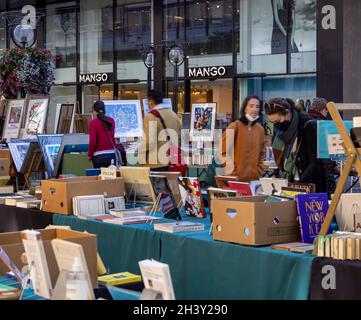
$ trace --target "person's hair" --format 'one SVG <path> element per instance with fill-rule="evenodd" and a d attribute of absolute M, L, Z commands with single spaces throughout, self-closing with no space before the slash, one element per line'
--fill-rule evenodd
<path fill-rule="evenodd" d="M 305 103 L 307 105 L 311 105 L 311 100 L 309 99 L 307 99 Z"/>
<path fill-rule="evenodd" d="M 292 99 L 288 98 L 274 98 L 270 100 L 265 104 L 265 111 L 267 115 L 271 115 L 275 114 L 286 115 L 288 111 L 297 110 L 295 103 Z"/>
<path fill-rule="evenodd" d="M 260 106 L 259 115 L 261 118 L 262 114 L 262 103 L 259 97 L 257 96 L 248 96 L 243 100 L 242 105 L 240 111 L 240 116 L 241 118 L 245 116 L 245 110 L 247 106 L 250 101 L 250 100 L 254 99 L 258 100 Z"/>
<path fill-rule="evenodd" d="M 156 105 L 161 104 L 163 101 L 163 97 L 161 93 L 157 91 L 153 90 L 149 90 L 147 95 L 148 101 L 151 100 L 153 100 L 154 101 Z"/>
<path fill-rule="evenodd" d="M 109 120 L 109 119 L 105 114 L 105 105 L 103 101 L 102 101 L 99 100 L 94 103 L 93 108 L 94 111 L 97 112 L 97 119 L 98 119 L 103 122 L 104 126 L 106 130 L 110 130 L 112 128 L 112 124 Z"/>
<path fill-rule="evenodd" d="M 323 98 L 314 98 L 311 106 L 311 110 L 314 110 L 320 112 L 326 109 L 327 109 L 327 100 Z"/>

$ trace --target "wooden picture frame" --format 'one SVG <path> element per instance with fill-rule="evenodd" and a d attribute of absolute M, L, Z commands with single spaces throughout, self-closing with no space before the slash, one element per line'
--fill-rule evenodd
<path fill-rule="evenodd" d="M 64 104 L 57 104 L 56 107 L 55 127 L 54 134 L 62 134 L 73 133 L 76 107 L 76 103 L 66 103 Z"/>
<path fill-rule="evenodd" d="M 6 114 L 2 137 L 8 141 L 13 138 L 14 139 L 18 139 L 20 134 L 22 120 L 24 116 L 25 105 L 26 101 L 25 99 L 10 99 L 12 100 L 7 100 L 6 105 Z"/>

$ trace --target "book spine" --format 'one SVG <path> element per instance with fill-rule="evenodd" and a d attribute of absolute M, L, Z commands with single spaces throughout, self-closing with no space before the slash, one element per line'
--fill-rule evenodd
<path fill-rule="evenodd" d="M 300 200 L 297 195 L 295 198 L 297 206 L 297 211 L 298 215 L 297 218 L 299 223 L 301 236 L 302 242 L 306 243 L 305 239 L 305 236 L 304 231 L 302 225 L 301 209 Z"/>

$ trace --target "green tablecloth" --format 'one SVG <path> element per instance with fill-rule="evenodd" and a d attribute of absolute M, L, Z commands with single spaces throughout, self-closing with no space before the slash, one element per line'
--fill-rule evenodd
<path fill-rule="evenodd" d="M 71 216 L 54 215 L 54 225 L 70 225 L 72 229 L 82 231 L 86 230 L 98 235 L 98 250 L 110 272 L 116 272 L 127 271 L 139 273 L 138 260 L 151 258 L 169 264 L 173 281 L 176 299 L 308 299 L 309 295 L 311 271 L 313 256 L 277 251 L 268 247 L 256 248 L 214 241 L 209 234 L 210 223 L 208 218 L 202 221 L 206 224 L 206 232 L 168 234 L 164 232 L 156 232 L 148 225 L 142 225 L 122 226 L 90 220 L 84 220 Z"/>

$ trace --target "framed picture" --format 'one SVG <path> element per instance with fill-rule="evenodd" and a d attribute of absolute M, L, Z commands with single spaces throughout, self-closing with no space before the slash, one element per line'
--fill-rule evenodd
<path fill-rule="evenodd" d="M 142 111 L 141 110 L 140 100 L 126 100 L 110 101 L 104 100 L 107 115 L 115 120 L 115 138 L 141 137 L 143 134 Z"/>
<path fill-rule="evenodd" d="M 217 103 L 205 103 L 203 104 L 192 104 L 191 126 L 190 131 L 190 139 L 193 141 L 213 141 L 214 137 L 216 111 Z"/>
<path fill-rule="evenodd" d="M 9 142 L 8 145 L 11 155 L 15 165 L 17 171 L 20 172 L 26 155 L 29 148 L 30 144 L 31 141 L 19 141 L 17 142 Z"/>
<path fill-rule="evenodd" d="M 47 112 L 49 101 L 48 97 L 37 98 L 33 99 L 31 96 L 28 99 L 27 109 L 27 113 L 25 125 L 25 129 L 22 138 L 31 138 L 39 134 L 43 133 L 46 121 Z"/>
<path fill-rule="evenodd" d="M 172 102 L 170 98 L 164 98 L 162 102 L 163 105 L 169 109 L 173 110 L 172 109 Z M 144 115 L 145 115 L 149 112 L 148 99 L 144 99 L 142 100 L 143 104 Z"/>
<path fill-rule="evenodd" d="M 76 105 L 74 104 L 57 104 L 56 108 L 57 108 L 56 112 L 55 123 L 55 134 L 60 134 L 73 133 L 74 126 L 74 122 Z"/>
<path fill-rule="evenodd" d="M 3 132 L 3 138 L 6 138 L 8 141 L 12 138 L 16 139 L 19 138 L 20 131 L 21 127 L 21 122 L 22 120 L 25 103 L 25 99 L 20 99 L 22 100 L 8 100 L 7 102 L 7 106 L 5 124 Z"/>
<path fill-rule="evenodd" d="M 50 178 L 55 177 L 57 176 L 54 173 L 55 163 L 57 159 L 63 137 L 63 135 L 38 135 L 38 139 L 40 147 L 44 160 L 47 172 Z"/>

